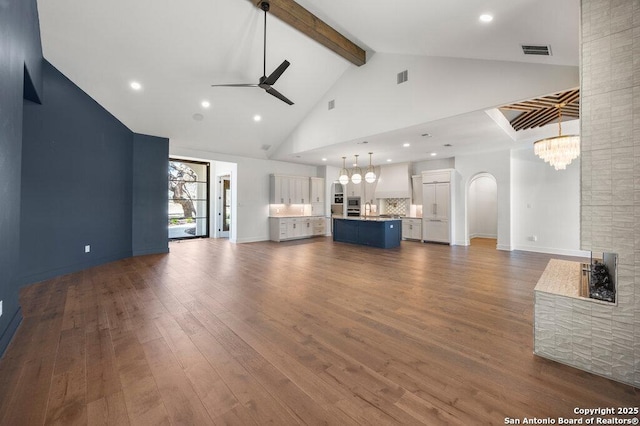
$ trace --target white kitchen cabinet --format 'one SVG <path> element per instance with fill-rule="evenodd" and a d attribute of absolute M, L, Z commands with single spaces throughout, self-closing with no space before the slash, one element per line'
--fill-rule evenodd
<path fill-rule="evenodd" d="M 423 200 L 422 175 L 413 175 L 412 178 L 412 204 L 417 205 L 423 205 Z"/>
<path fill-rule="evenodd" d="M 364 178 L 362 182 L 358 184 L 354 184 L 353 182 L 349 181 L 350 182 L 346 185 L 347 193 L 347 197 L 362 197 L 363 188 L 364 184 Z"/>
<path fill-rule="evenodd" d="M 310 203 L 325 203 L 325 178 L 311 177 L 310 180 Z"/>
<path fill-rule="evenodd" d="M 312 235 L 315 236 L 324 236 L 326 233 L 326 218 L 324 217 L 316 217 L 312 218 Z"/>
<path fill-rule="evenodd" d="M 423 207 L 422 214 L 422 237 L 423 241 L 428 241 L 446 243 L 451 244 L 453 239 L 454 207 L 455 170 L 451 169 L 445 169 L 433 171 L 425 171 L 421 173 L 422 183 L 422 203 Z"/>
<path fill-rule="evenodd" d="M 423 235 L 422 240 L 446 243 L 451 243 L 450 230 L 450 225 L 451 221 L 450 212 L 450 183 L 446 182 L 440 183 L 423 183 L 423 224 L 422 229 Z"/>
<path fill-rule="evenodd" d="M 422 240 L 422 219 L 418 218 L 402 218 L 402 239 Z"/>
<path fill-rule="evenodd" d="M 305 238 L 309 238 L 313 236 L 318 236 L 325 235 L 326 221 L 324 217 L 269 217 L 270 233 L 270 239 L 277 242 L 281 241 Z"/>
<path fill-rule="evenodd" d="M 309 177 L 288 176 L 276 175 L 270 175 L 270 204 L 310 204 L 310 192 Z"/>

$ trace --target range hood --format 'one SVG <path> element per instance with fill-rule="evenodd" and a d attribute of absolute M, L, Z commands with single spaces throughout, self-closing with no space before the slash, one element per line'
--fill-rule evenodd
<path fill-rule="evenodd" d="M 375 198 L 381 199 L 388 198 L 411 198 L 411 192 L 410 163 L 400 163 L 398 164 L 380 166 L 380 172 L 375 191 Z"/>

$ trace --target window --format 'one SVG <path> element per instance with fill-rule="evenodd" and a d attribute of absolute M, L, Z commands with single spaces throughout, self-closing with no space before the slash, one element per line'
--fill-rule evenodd
<path fill-rule="evenodd" d="M 209 237 L 209 163 L 170 159 L 169 163 L 168 212 L 169 239 L 175 239 Z"/>

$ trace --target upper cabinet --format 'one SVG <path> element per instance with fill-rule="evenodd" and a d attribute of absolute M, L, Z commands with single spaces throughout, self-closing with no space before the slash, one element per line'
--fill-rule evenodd
<path fill-rule="evenodd" d="M 274 175 L 270 175 L 270 204 L 311 204 L 310 193 L 310 178 L 308 177 Z"/>
<path fill-rule="evenodd" d="M 310 180 L 310 203 L 324 203 L 325 199 L 325 178 L 311 177 Z"/>
<path fill-rule="evenodd" d="M 412 204 L 417 205 L 423 205 L 423 196 L 422 179 L 422 175 L 413 175 L 412 178 Z"/>
<path fill-rule="evenodd" d="M 353 182 L 349 181 L 350 182 L 346 185 L 347 193 L 347 197 L 362 197 L 362 193 L 363 183 L 364 181 L 358 184 L 354 184 Z"/>

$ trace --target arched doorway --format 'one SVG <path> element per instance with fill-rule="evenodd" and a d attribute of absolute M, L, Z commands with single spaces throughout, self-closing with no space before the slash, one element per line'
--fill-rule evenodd
<path fill-rule="evenodd" d="M 488 173 L 479 173 L 472 178 L 469 183 L 467 195 L 467 227 L 469 244 L 474 245 L 474 243 L 495 247 L 497 246 L 498 226 L 497 182 L 494 176 Z"/>

